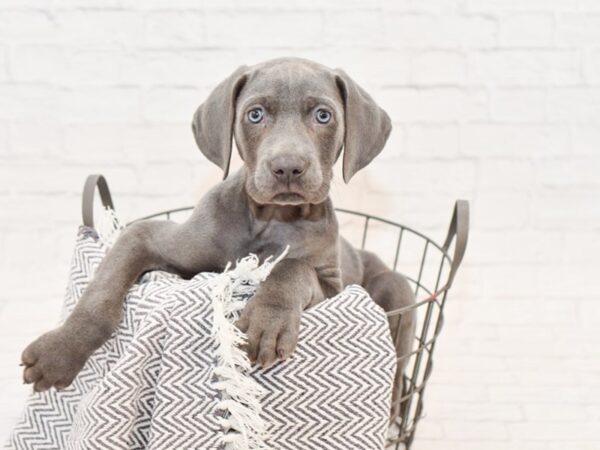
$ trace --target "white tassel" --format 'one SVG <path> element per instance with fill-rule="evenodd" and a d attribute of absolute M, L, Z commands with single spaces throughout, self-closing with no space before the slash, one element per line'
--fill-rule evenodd
<path fill-rule="evenodd" d="M 267 449 L 263 441 L 267 438 L 266 425 L 260 415 L 262 409 L 259 398 L 265 394 L 264 389 L 248 376 L 251 365 L 246 353 L 240 348 L 246 341 L 246 336 L 234 325 L 246 303 L 233 297 L 252 293 L 257 285 L 266 279 L 275 264 L 285 257 L 289 249 L 289 245 L 277 259 L 267 258 L 260 267 L 258 257 L 252 254 L 236 262 L 236 267 L 231 270 L 231 264 L 227 265 L 224 272 L 213 280 L 212 292 L 213 318 L 213 334 L 215 341 L 218 364 L 212 371 L 217 380 L 214 384 L 215 389 L 220 390 L 222 399 L 217 405 L 217 410 L 225 411 L 226 416 L 219 420 L 224 429 L 223 442 L 227 450 L 262 450 Z"/>
<path fill-rule="evenodd" d="M 111 208 L 105 207 L 102 214 L 97 217 L 94 227 L 99 236 L 101 242 L 108 247 L 112 246 L 118 237 L 120 233 L 124 228 L 124 227 L 116 212 Z"/>
<path fill-rule="evenodd" d="M 266 425 L 260 415 L 262 408 L 260 399 L 266 391 L 248 375 L 252 366 L 245 352 L 240 348 L 247 340 L 246 335 L 234 325 L 247 302 L 233 298 L 252 294 L 258 284 L 266 279 L 274 266 L 288 254 L 289 246 L 276 258 L 268 257 L 260 266 L 258 257 L 253 254 L 237 261 L 234 270 L 229 262 L 223 273 L 212 280 L 213 334 L 215 341 L 218 363 L 213 372 L 218 381 L 214 383 L 214 388 L 221 392 L 221 401 L 216 405 L 217 410 L 225 411 L 226 416 L 218 419 L 224 431 L 223 440 L 226 450 L 268 450 L 263 441 L 267 438 Z M 102 243 L 109 247 L 113 245 L 124 227 L 113 209 L 105 208 L 104 212 L 98 219 L 95 228 Z"/>

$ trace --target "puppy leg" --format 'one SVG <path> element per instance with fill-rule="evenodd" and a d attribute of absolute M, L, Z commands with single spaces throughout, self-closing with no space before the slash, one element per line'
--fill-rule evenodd
<path fill-rule="evenodd" d="M 269 367 L 279 360 L 286 360 L 293 352 L 297 344 L 301 314 L 307 307 L 315 305 L 330 296 L 340 291 L 341 285 L 339 279 L 335 278 L 330 282 L 320 280 L 315 269 L 304 260 L 289 258 L 281 261 L 274 267 L 270 275 L 258 288 L 255 294 L 249 301 L 242 313 L 237 325 L 248 337 L 247 350 L 250 360 L 265 368 Z"/>
<path fill-rule="evenodd" d="M 155 269 L 160 269 L 181 272 L 194 265 L 181 248 L 189 248 L 193 242 L 189 237 L 186 226 L 164 221 L 148 221 L 134 224 L 126 228 L 103 260 L 90 283 L 72 312 L 63 325 L 43 335 L 30 344 L 22 354 L 22 361 L 25 366 L 23 376 L 25 383 L 34 383 L 34 391 L 44 391 L 51 387 L 64 388 L 71 383 L 90 355 L 108 339 L 116 328 L 121 318 L 123 300 L 129 288 L 143 272 Z"/>
<path fill-rule="evenodd" d="M 388 269 L 382 261 L 375 255 L 366 251 L 359 251 L 363 265 L 364 273 L 363 285 L 375 302 L 387 312 L 412 305 L 415 301 L 413 290 L 406 279 L 401 275 Z M 389 325 L 398 358 L 392 401 L 391 420 L 395 419 L 401 409 L 400 399 L 403 394 L 403 374 L 409 359 L 407 355 L 412 351 L 416 322 L 416 311 L 412 310 L 389 318 Z"/>

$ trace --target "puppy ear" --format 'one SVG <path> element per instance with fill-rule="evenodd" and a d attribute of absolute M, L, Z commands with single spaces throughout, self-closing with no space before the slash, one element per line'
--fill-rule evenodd
<path fill-rule="evenodd" d="M 382 150 L 388 138 L 392 128 L 390 119 L 386 112 L 376 104 L 374 100 L 343 71 L 338 69 L 335 72 L 335 81 L 340 91 L 344 103 L 345 117 L 345 130 L 343 164 L 343 179 L 347 184 L 355 173 L 370 163 Z"/>
<path fill-rule="evenodd" d="M 232 139 L 235 116 L 236 102 L 238 96 L 247 79 L 247 66 L 241 66 L 231 75 L 214 89 L 205 102 L 199 106 L 194 115 L 192 123 L 192 128 L 197 145 L 205 156 L 224 171 L 224 179 L 228 176 L 232 147 Z"/>

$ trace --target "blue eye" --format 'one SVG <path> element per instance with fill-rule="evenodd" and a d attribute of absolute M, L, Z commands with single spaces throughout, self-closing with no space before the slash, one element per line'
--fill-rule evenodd
<path fill-rule="evenodd" d="M 326 124 L 330 122 L 331 118 L 331 114 L 329 111 L 322 109 L 318 109 L 315 114 L 316 120 L 321 124 Z"/>
<path fill-rule="evenodd" d="M 263 112 L 262 108 L 254 108 L 248 112 L 248 117 L 249 121 L 255 124 L 261 122 L 264 116 L 264 112 Z"/>

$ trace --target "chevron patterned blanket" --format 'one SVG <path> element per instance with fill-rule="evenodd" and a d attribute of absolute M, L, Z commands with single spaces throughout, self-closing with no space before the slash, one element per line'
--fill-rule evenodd
<path fill-rule="evenodd" d="M 203 273 L 188 280 L 163 272 L 152 272 L 143 276 L 128 294 L 120 327 L 110 340 L 91 357 L 72 385 L 64 390 L 32 394 L 6 445 L 7 449 L 230 449 L 245 448 L 231 441 L 231 423 L 221 407 L 230 399 L 218 386 L 219 377 L 215 371 L 218 361 L 214 332 L 213 280 L 220 275 Z M 302 319 L 298 348 L 292 358 L 267 370 L 249 369 L 246 375 L 260 387 L 260 418 L 266 429 L 264 439 L 251 442 L 246 448 L 294 449 L 384 449 L 395 364 L 395 355 L 385 315 L 362 288 L 351 285 L 338 295 L 305 312 Z M 78 234 L 65 301 L 64 315 L 73 308 L 108 248 L 92 228 L 82 227 Z M 248 298 L 248 291 L 234 294 Z"/>

